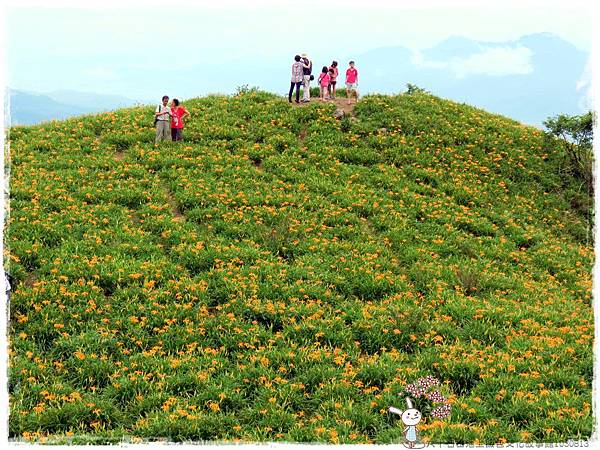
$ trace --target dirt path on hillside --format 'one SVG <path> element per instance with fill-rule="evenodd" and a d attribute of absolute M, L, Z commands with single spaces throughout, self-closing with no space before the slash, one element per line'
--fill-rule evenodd
<path fill-rule="evenodd" d="M 185 220 L 185 216 L 180 210 L 178 206 L 177 202 L 173 194 L 167 186 L 161 180 L 162 186 L 164 190 L 174 221 L 181 221 Z M 121 162 L 125 159 L 125 150 L 119 150 L 114 153 L 113 157 L 116 161 Z M 132 211 L 134 212 L 130 216 L 130 218 L 134 224 L 140 224 L 140 219 L 136 211 Z M 99 141 L 98 138 L 95 140 Z"/>
<path fill-rule="evenodd" d="M 165 187 L 168 202 L 173 216 L 173 220 L 176 221 L 181 221 L 185 220 L 185 216 L 184 215 L 180 210 L 178 206 L 177 202 L 173 194 L 169 189 Z"/>
<path fill-rule="evenodd" d="M 357 102 L 353 99 L 349 105 L 347 98 L 338 98 L 326 100 L 322 100 L 318 98 L 313 98 L 310 103 L 334 104 L 336 108 L 334 115 L 337 118 L 341 118 L 341 116 L 354 116 L 354 107 Z M 300 132 L 298 138 L 299 142 L 302 144 L 306 137 L 307 133 L 307 129 L 303 128 Z M 307 105 L 308 103 L 302 103 L 291 103 L 297 107 L 302 107 Z"/>
<path fill-rule="evenodd" d="M 326 100 L 322 101 L 317 97 L 313 97 L 310 103 L 335 104 L 336 108 L 344 112 L 344 114 L 353 116 L 354 115 L 353 111 L 357 100 L 352 99 L 350 104 L 348 104 L 348 98 L 342 98 L 338 97 L 332 100 Z M 307 105 L 308 103 L 302 103 L 295 104 L 297 103 L 293 103 L 291 104 L 297 107 L 302 107 Z"/>
<path fill-rule="evenodd" d="M 354 114 L 354 108 L 356 104 L 356 100 L 351 100 L 351 104 L 348 104 L 348 99 L 346 98 L 334 98 L 336 99 L 324 101 L 326 102 L 323 103 L 332 103 L 336 105 L 336 108 L 341 109 L 344 113 L 345 114 L 353 116 Z"/>

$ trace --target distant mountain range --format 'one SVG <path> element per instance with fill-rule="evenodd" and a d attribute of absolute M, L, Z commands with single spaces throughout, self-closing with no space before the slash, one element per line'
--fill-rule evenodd
<path fill-rule="evenodd" d="M 360 83 L 365 92 L 395 93 L 403 91 L 406 83 L 415 84 L 437 95 L 473 105 L 508 116 L 529 124 L 539 125 L 549 116 L 560 113 L 577 114 L 590 107 L 588 95 L 589 85 L 587 69 L 591 56 L 552 34 L 543 33 L 525 36 L 515 41 L 497 43 L 479 42 L 463 38 L 451 38 L 430 49 L 416 53 L 401 47 L 384 48 L 371 51 L 356 57 L 362 79 Z"/>
<path fill-rule="evenodd" d="M 405 91 L 407 83 L 414 84 L 439 96 L 466 103 L 513 118 L 525 123 L 539 126 L 547 117 L 561 113 L 578 114 L 590 108 L 588 96 L 590 72 L 588 68 L 590 55 L 558 37 L 548 33 L 539 33 L 504 42 L 481 42 L 462 37 L 452 37 L 429 49 L 417 51 L 398 46 L 374 49 L 359 55 L 338 55 L 333 58 L 339 61 L 343 88 L 343 75 L 350 59 L 355 60 L 359 71 L 359 86 L 362 93 L 397 93 Z M 234 93 L 237 87 L 244 85 L 255 86 L 268 91 L 287 94 L 292 56 L 288 62 L 276 58 L 258 61 L 252 59 L 197 65 L 174 71 L 168 67 L 159 68 L 129 67 L 114 68 L 116 92 L 132 92 L 137 96 L 152 94 L 157 104 L 164 93 L 183 99 L 214 93 Z M 11 124 L 26 124 L 133 105 L 136 101 L 122 96 L 68 91 L 57 91 L 43 94 L 19 91 L 11 91 Z M 319 54 L 314 53 L 314 71 L 330 63 L 332 58 L 321 50 Z"/>
<path fill-rule="evenodd" d="M 122 96 L 91 93 L 66 90 L 60 90 L 47 93 L 38 93 L 18 90 L 8 89 L 7 99 L 9 103 L 10 116 L 8 121 L 10 125 L 30 125 L 55 119 L 59 120 L 79 115 L 111 110 L 136 104 L 136 101 Z"/>

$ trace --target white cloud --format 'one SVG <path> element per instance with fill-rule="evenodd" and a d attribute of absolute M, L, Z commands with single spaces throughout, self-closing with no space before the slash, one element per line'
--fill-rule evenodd
<path fill-rule="evenodd" d="M 514 48 L 505 47 L 503 48 L 490 48 L 480 53 L 472 55 L 465 59 L 453 60 L 450 66 L 459 79 L 469 75 L 486 75 L 499 76 L 523 74 L 530 74 L 533 70 L 533 66 L 531 61 L 532 51 L 525 47 L 522 46 Z"/>
<path fill-rule="evenodd" d="M 444 61 L 424 60 L 421 54 L 417 52 L 413 58 L 413 63 L 419 67 L 426 68 L 443 69 L 451 71 L 456 78 L 464 78 L 471 75 L 481 75 L 500 76 L 526 74 L 531 73 L 534 69 L 531 58 L 532 54 L 531 50 L 523 46 L 516 47 L 485 47 L 478 53 L 473 54 L 463 58 L 454 58 Z"/>

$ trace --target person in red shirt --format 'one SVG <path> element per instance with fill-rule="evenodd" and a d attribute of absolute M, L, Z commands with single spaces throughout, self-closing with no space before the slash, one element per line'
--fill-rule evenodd
<path fill-rule="evenodd" d="M 171 132 L 173 141 L 182 141 L 182 132 L 184 125 L 183 117 L 191 117 L 190 113 L 182 106 L 181 107 L 178 99 L 172 99 L 171 116 Z"/>
<path fill-rule="evenodd" d="M 348 100 L 348 104 L 351 104 L 350 90 L 358 101 L 358 74 L 354 61 L 349 61 L 349 67 L 346 72 L 346 92 Z"/>

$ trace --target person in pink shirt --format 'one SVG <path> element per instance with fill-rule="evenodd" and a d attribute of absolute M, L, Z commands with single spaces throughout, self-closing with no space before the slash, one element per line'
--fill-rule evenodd
<path fill-rule="evenodd" d="M 349 62 L 349 67 L 346 72 L 346 92 L 348 100 L 348 104 L 351 104 L 350 90 L 358 101 L 358 72 L 355 66 L 354 60 Z"/>
<path fill-rule="evenodd" d="M 329 69 L 330 76 L 330 80 L 329 89 L 330 98 L 335 99 L 336 91 L 336 86 L 338 74 L 339 74 L 338 63 L 337 61 L 333 61 Z"/>
<path fill-rule="evenodd" d="M 182 141 L 182 132 L 184 125 L 183 119 L 190 116 L 190 114 L 182 105 L 181 107 L 178 99 L 172 99 L 171 116 L 171 125 L 172 141 Z"/>
<path fill-rule="evenodd" d="M 320 88 L 320 100 L 324 100 L 328 99 L 328 95 L 326 96 L 328 89 L 330 79 L 329 72 L 328 68 L 325 66 L 323 66 L 322 71 L 318 79 L 319 84 Z"/>

